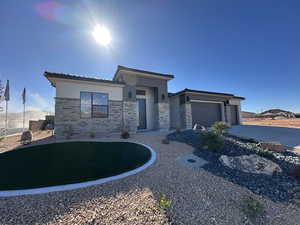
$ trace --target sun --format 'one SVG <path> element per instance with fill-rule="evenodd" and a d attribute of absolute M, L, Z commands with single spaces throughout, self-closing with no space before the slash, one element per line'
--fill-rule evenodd
<path fill-rule="evenodd" d="M 93 30 L 92 34 L 97 43 L 98 43 L 104 46 L 108 46 L 110 43 L 112 38 L 111 37 L 110 31 L 104 26 L 96 25 Z"/>

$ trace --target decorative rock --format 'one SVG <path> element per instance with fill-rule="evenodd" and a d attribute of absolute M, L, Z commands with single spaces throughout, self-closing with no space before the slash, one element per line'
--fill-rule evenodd
<path fill-rule="evenodd" d="M 29 131 L 24 131 L 21 136 L 21 143 L 24 144 L 28 144 L 32 142 L 32 136 L 33 138 L 32 132 L 28 130 Z"/>
<path fill-rule="evenodd" d="M 219 159 L 223 165 L 224 165 L 230 168 L 239 170 L 248 173 L 260 174 L 271 175 L 275 172 L 282 172 L 281 168 L 275 163 L 271 161 L 261 157 L 254 154 L 250 155 L 246 155 L 233 157 L 229 157 L 225 155 L 222 155 Z"/>
<path fill-rule="evenodd" d="M 282 152 L 286 151 L 287 148 L 284 146 L 279 142 L 262 142 L 258 144 L 260 147 L 266 149 L 274 151 Z"/>

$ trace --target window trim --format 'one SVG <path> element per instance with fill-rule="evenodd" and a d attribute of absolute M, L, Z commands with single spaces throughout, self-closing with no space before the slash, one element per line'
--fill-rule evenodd
<path fill-rule="evenodd" d="M 108 93 L 98 92 L 82 91 L 80 91 L 80 119 L 94 119 L 109 118 L 109 95 Z M 90 117 L 86 118 L 88 117 L 82 117 L 81 108 L 82 110 L 81 98 L 81 94 L 83 93 L 87 93 L 91 94 L 91 110 Z M 93 114 L 93 106 L 106 106 L 107 108 L 107 113 L 105 117 L 94 117 Z M 93 94 L 102 94 L 107 96 L 107 105 L 103 105 L 93 104 Z"/>

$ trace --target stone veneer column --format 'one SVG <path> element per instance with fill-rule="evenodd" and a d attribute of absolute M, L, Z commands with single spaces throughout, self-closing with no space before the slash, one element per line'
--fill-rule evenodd
<path fill-rule="evenodd" d="M 134 134 L 137 130 L 137 103 L 133 101 L 124 101 L 123 104 L 123 129 L 128 130 L 128 132 L 133 132 Z"/>
<path fill-rule="evenodd" d="M 163 102 L 159 103 L 157 103 L 158 105 L 158 129 L 163 130 L 169 130 L 170 128 L 170 112 L 169 103 Z"/>
<path fill-rule="evenodd" d="M 182 120 L 182 128 L 188 129 L 192 129 L 192 111 L 191 104 L 189 103 L 185 103 L 180 106 L 180 112 Z"/>
<path fill-rule="evenodd" d="M 64 98 L 60 98 L 56 97 L 55 100 L 55 121 L 54 119 L 55 125 L 55 133 L 56 137 L 60 138 L 65 136 L 64 132 L 66 128 L 66 126 L 72 126 L 73 132 L 76 133 L 74 125 L 78 121 L 80 120 L 80 99 Z"/>

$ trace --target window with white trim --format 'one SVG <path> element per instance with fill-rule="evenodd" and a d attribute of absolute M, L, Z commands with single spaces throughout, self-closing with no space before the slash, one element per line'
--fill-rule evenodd
<path fill-rule="evenodd" d="M 80 92 L 80 102 L 81 118 L 107 118 L 108 116 L 108 94 L 103 93 L 87 92 Z"/>

